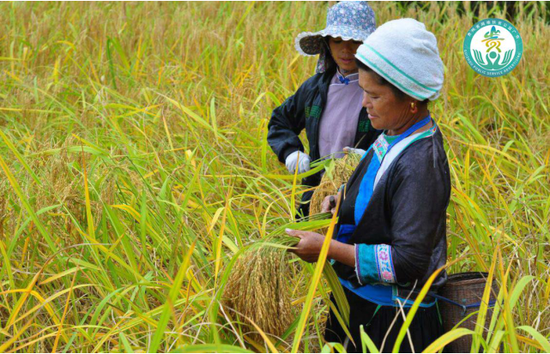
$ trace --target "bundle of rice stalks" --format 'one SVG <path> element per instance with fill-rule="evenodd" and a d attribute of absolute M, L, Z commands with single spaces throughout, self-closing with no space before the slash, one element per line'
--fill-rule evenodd
<path fill-rule="evenodd" d="M 224 304 L 232 309 L 241 316 L 242 322 L 247 323 L 250 330 L 256 331 L 251 322 L 255 323 L 263 332 L 279 337 L 287 330 L 293 319 L 291 306 L 290 291 L 289 266 L 286 260 L 286 250 L 288 246 L 294 246 L 298 241 L 297 237 L 283 236 L 275 238 L 270 238 L 258 246 L 249 248 L 238 258 L 233 266 L 224 291 Z"/>
<path fill-rule="evenodd" d="M 325 169 L 325 172 L 318 187 L 314 190 L 310 204 L 310 215 L 321 213 L 322 203 L 327 196 L 336 194 L 339 187 L 343 184 L 347 182 L 353 173 L 360 161 L 361 157 L 359 154 L 349 154 L 347 152 L 343 158 L 332 159 Z"/>

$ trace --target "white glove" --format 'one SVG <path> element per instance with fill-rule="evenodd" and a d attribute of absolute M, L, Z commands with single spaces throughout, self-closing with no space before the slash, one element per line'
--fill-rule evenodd
<path fill-rule="evenodd" d="M 298 162 L 298 174 L 301 174 L 310 170 L 310 165 L 311 159 L 308 155 L 304 153 L 299 151 L 295 151 L 289 155 L 286 159 L 285 164 L 288 170 L 291 174 L 295 173 L 297 166 Z"/>
<path fill-rule="evenodd" d="M 363 156 L 366 152 L 366 150 L 356 148 L 348 147 L 344 147 L 343 151 L 349 153 L 353 154 L 357 154 L 361 156 Z"/>

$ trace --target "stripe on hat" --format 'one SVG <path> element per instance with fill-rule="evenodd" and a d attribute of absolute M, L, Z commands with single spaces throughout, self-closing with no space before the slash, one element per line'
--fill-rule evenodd
<path fill-rule="evenodd" d="M 374 69 L 386 79 L 396 86 L 404 92 L 408 93 L 412 96 L 422 101 L 429 98 L 415 92 L 414 92 L 407 88 L 402 85 L 402 84 L 395 80 L 383 70 L 381 69 L 375 64 L 368 59 L 362 54 L 358 52 L 357 51 L 356 56 L 361 60 Z"/>
<path fill-rule="evenodd" d="M 367 44 L 365 44 L 365 46 L 375 53 L 378 56 L 395 69 L 404 76 L 421 87 L 427 90 L 431 91 L 435 93 L 437 92 L 437 90 L 426 86 L 416 80 L 404 72 L 396 66 L 371 46 Z"/>

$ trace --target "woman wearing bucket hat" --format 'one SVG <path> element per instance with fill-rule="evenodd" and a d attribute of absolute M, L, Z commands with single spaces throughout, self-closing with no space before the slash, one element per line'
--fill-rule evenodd
<path fill-rule="evenodd" d="M 349 329 L 356 345 L 360 348 L 361 339 L 360 325 L 382 351 L 392 351 L 405 317 L 420 291 L 434 273 L 446 263 L 446 210 L 449 202 L 451 189 L 449 168 L 440 130 L 428 112 L 428 103 L 438 97 L 443 85 L 443 64 L 439 55 L 436 38 L 422 23 L 412 19 L 400 19 L 381 25 L 358 49 L 356 55 L 359 72 L 359 84 L 364 91 L 363 105 L 368 109 L 372 126 L 383 131 L 366 153 L 341 194 L 338 224 L 327 255 L 334 260 L 334 268 L 343 286 L 350 306 Z M 401 345 L 401 352 L 422 351 L 443 333 L 442 325 L 435 297 L 427 296 L 422 302 Z M 316 233 L 288 230 L 288 234 L 300 237 L 295 253 L 307 261 L 316 261 L 325 237 Z M 325 339 L 330 342 L 346 343 L 346 334 L 332 312 L 325 333 Z M 434 294 L 446 282 L 447 276 L 443 269 L 433 280 L 429 293 Z M 346 349 L 353 351 L 358 349 L 350 343 Z"/>
<path fill-rule="evenodd" d="M 329 9 L 326 28 L 318 32 L 305 32 L 298 35 L 295 42 L 296 48 L 301 55 L 319 55 L 316 74 L 301 85 L 297 92 L 273 111 L 269 125 L 268 142 L 280 161 L 285 164 L 290 173 L 304 173 L 310 169 L 310 162 L 323 157 L 334 155 L 340 157 L 343 148 L 349 146 L 367 149 L 380 133 L 371 127 L 366 111 L 361 105 L 362 91 L 358 84 L 358 75 L 354 55 L 358 46 L 375 30 L 375 20 L 373 11 L 366 2 L 340 2 Z M 309 201 L 313 192 L 303 194 L 299 212 L 305 216 L 309 214 Z M 322 175 L 318 173 L 304 179 L 303 184 L 310 186 L 318 186 Z M 304 152 L 304 147 L 298 136 L 305 127 L 309 144 L 309 155 Z"/>

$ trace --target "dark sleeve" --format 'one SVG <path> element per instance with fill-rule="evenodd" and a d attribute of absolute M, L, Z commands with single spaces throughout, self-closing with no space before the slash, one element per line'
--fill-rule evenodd
<path fill-rule="evenodd" d="M 450 182 L 446 158 L 436 158 L 433 150 L 436 143 L 431 139 L 425 139 L 414 144 L 420 144 L 415 148 L 409 147 L 399 159 L 391 182 L 391 235 L 392 239 L 391 254 L 397 283 L 404 285 L 424 278 L 429 268 L 431 256 L 438 238 L 437 232 L 439 227 L 446 217 L 446 210 L 450 196 Z"/>
<path fill-rule="evenodd" d="M 305 108 L 306 92 L 310 86 L 309 79 L 303 84 L 294 95 L 290 96 L 282 105 L 273 110 L 271 118 L 268 125 L 268 132 L 267 139 L 270 146 L 277 156 L 279 160 L 284 163 L 287 156 L 296 151 L 304 151 L 304 147 L 298 136 L 305 126 L 305 116 L 304 112 Z"/>

